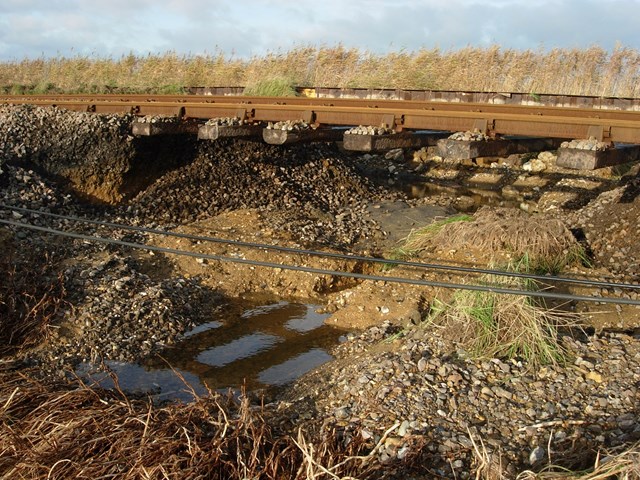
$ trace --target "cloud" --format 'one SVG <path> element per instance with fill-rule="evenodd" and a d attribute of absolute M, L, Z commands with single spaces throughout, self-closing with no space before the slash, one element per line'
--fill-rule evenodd
<path fill-rule="evenodd" d="M 409 50 L 438 47 L 445 49 L 496 44 L 509 48 L 587 47 L 596 44 L 611 50 L 618 41 L 627 46 L 640 49 L 637 27 L 640 23 L 640 0 L 528 0 L 452 0 L 445 2 L 438 0 L 325 0 L 321 2 L 313 0 L 150 0 L 3 0 L 0 4 L 0 58 L 5 60 L 29 57 L 83 54 L 105 56 L 117 56 L 131 52 L 142 54 L 163 52 L 169 50 L 187 54 L 210 53 L 217 48 L 228 53 L 232 51 L 242 57 L 301 45 L 343 45 L 379 53 L 402 48 Z"/>

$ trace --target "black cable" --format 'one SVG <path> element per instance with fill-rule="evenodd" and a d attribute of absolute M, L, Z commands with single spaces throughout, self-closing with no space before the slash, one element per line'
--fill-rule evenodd
<path fill-rule="evenodd" d="M 46 233 L 84 240 L 142 249 L 151 251 L 226 262 L 297 271 L 326 275 L 338 276 L 369 280 L 444 288 L 448 288 L 525 296 L 541 298 L 551 298 L 572 301 L 587 301 L 619 304 L 640 305 L 640 301 L 620 298 L 598 297 L 576 295 L 539 291 L 532 291 L 494 287 L 486 285 L 473 285 L 404 278 L 400 277 L 390 277 L 321 269 L 308 267 L 220 256 L 141 244 L 69 232 L 12 221 L 0 219 L 0 224 L 40 231 Z"/>
<path fill-rule="evenodd" d="M 533 274 L 467 267 L 387 259 L 330 252 L 325 252 L 274 245 L 270 245 L 213 237 L 192 235 L 178 232 L 172 232 L 144 227 L 132 226 L 97 220 L 85 219 L 18 207 L 0 204 L 0 208 L 3 208 L 20 212 L 47 216 L 55 218 L 104 226 L 111 228 L 182 238 L 197 241 L 226 244 L 244 247 L 270 250 L 297 254 L 359 261 L 389 265 L 404 266 L 427 269 L 476 274 L 503 276 L 515 278 L 522 278 L 547 282 L 551 281 L 592 287 L 613 288 L 640 289 L 640 285 L 636 284 L 621 283 L 564 277 Z"/>

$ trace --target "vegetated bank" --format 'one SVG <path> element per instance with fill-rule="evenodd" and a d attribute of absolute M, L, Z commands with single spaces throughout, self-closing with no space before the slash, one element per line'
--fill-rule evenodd
<path fill-rule="evenodd" d="M 592 467 L 599 452 L 629 452 L 608 464 L 634 474 L 635 463 L 622 463 L 637 454 L 640 347 L 630 322 L 623 330 L 580 333 L 567 324 L 577 320 L 570 309 L 558 317 L 536 315 L 547 312 L 522 298 L 481 296 L 479 304 L 443 291 L 368 281 L 344 282 L 332 277 L 271 271 L 161 255 L 152 256 L 117 246 L 66 240 L 36 232 L 2 227 L 2 267 L 10 281 L 2 284 L 3 360 L 1 366 L 0 403 L 11 422 L 2 424 L 0 470 L 7 476 L 70 478 L 78 475 L 165 476 L 228 478 L 313 478 L 350 475 L 357 478 L 511 477 L 528 468 L 538 472 L 550 464 L 576 469 Z M 58 213 L 268 243 L 390 255 L 386 221 L 410 216 L 429 203 L 464 204 L 457 190 L 410 201 L 382 186 L 400 178 L 398 171 L 435 181 L 451 177 L 451 163 L 420 151 L 392 164 L 382 156 L 356 156 L 326 145 L 279 148 L 246 142 L 176 144 L 172 155 L 162 160 L 163 138 L 142 143 L 128 136 L 128 117 L 90 115 L 23 107 L 2 109 L 2 203 Z M 336 360 L 301 380 L 282 398 L 267 405 L 212 396 L 188 405 L 155 406 L 121 392 L 89 389 L 59 377 L 64 368 L 84 358 L 133 359 L 155 354 L 199 321 L 205 304 L 223 305 L 224 296 L 261 291 L 323 298 L 336 323 L 361 327 L 335 350 Z M 442 238 L 404 248 L 405 254 L 485 266 L 515 258 L 516 246 L 497 233 L 515 226 L 528 244 L 542 237 L 536 225 L 558 223 L 560 254 L 578 243 L 565 228 L 582 228 L 595 265 L 586 267 L 580 258 L 566 258 L 565 271 L 637 281 L 637 223 L 630 222 L 639 205 L 637 172 L 631 170 L 618 179 L 600 173 L 580 178 L 555 169 L 548 154 L 548 173 L 527 174 L 515 158 L 490 168 L 469 167 L 469 178 L 456 171 L 456 183 L 500 174 L 506 193 L 522 184 L 540 187 L 522 202 L 532 213 L 491 208 L 478 211 L 461 224 L 440 225 Z M 2 218 L 130 241 L 178 247 L 177 241 L 1 209 Z M 545 335 L 528 343 L 550 348 L 554 355 L 529 357 L 502 333 L 516 331 L 518 318 L 534 321 L 523 332 Z M 360 262 L 303 259 L 305 265 L 378 272 Z M 597 306 L 590 313 L 618 321 L 633 319 L 634 307 L 626 310 Z M 232 250 L 228 253 L 291 263 L 292 254 Z M 395 268 L 393 274 L 450 280 L 452 275 Z M 183 241 L 181 250 L 222 253 L 217 247 Z M 483 324 L 497 341 L 492 348 L 470 343 L 468 338 L 485 338 Z M 473 325 L 469 310 L 487 311 L 499 313 L 476 317 L 488 322 Z M 138 171 L 150 173 L 135 189 Z"/>
<path fill-rule="evenodd" d="M 234 57 L 221 52 L 207 55 L 179 55 L 173 52 L 141 57 L 130 54 L 118 58 L 86 56 L 25 59 L 0 63 L 0 85 L 7 93 L 100 92 L 118 92 L 177 93 L 190 86 L 245 86 L 253 94 L 293 94 L 292 86 L 450 90 L 623 97 L 640 97 L 637 76 L 640 54 L 637 50 L 620 46 L 609 52 L 597 46 L 584 49 L 518 50 L 502 48 L 496 45 L 489 47 L 467 47 L 455 50 L 425 49 L 379 54 L 338 45 L 333 47 L 303 46 L 284 52 L 274 52 L 245 59 Z"/>

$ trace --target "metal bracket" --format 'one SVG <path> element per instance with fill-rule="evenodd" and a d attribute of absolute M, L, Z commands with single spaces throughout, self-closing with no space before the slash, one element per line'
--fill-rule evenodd
<path fill-rule="evenodd" d="M 493 119 L 489 120 L 485 118 L 481 118 L 483 119 L 478 119 L 474 120 L 473 128 L 474 132 L 476 130 L 489 136 L 494 137 L 495 135 L 495 120 Z"/>
<path fill-rule="evenodd" d="M 384 114 L 382 120 L 381 125 L 383 128 L 387 128 L 395 130 L 397 132 L 401 132 L 403 128 L 404 120 L 404 114 L 397 117 L 393 114 Z"/>
<path fill-rule="evenodd" d="M 244 123 L 247 118 L 247 113 L 246 109 L 240 108 L 238 109 L 236 109 L 235 116 L 235 117 L 240 119 L 241 123 Z"/>
<path fill-rule="evenodd" d="M 393 114 L 385 114 L 382 119 L 381 126 L 385 128 L 394 128 L 396 123 L 395 120 L 395 115 Z"/>
<path fill-rule="evenodd" d="M 594 137 L 597 141 L 602 142 L 610 142 L 611 134 L 611 126 L 596 125 L 598 126 L 589 126 L 587 134 L 588 138 Z"/>
<path fill-rule="evenodd" d="M 315 121 L 316 115 L 314 111 L 308 110 L 310 111 L 304 111 L 302 114 L 301 120 L 302 120 L 308 124 L 313 124 Z"/>

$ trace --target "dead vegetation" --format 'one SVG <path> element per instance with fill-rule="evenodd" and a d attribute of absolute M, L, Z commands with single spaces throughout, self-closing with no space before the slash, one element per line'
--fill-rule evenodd
<path fill-rule="evenodd" d="M 23 256 L 13 244 L 10 236 L 6 235 L 0 242 L 3 253 L 0 257 L 0 275 L 3 279 L 0 283 L 0 356 L 37 345 L 48 336 L 50 323 L 66 305 L 64 283 L 55 268 L 55 261 L 45 252 L 39 252 L 43 255 Z"/>
<path fill-rule="evenodd" d="M 92 478 L 147 478 L 271 479 L 370 478 L 381 471 L 374 448 L 355 438 L 347 444 L 331 429 L 318 433 L 314 442 L 301 428 L 290 435 L 280 430 L 263 407 L 251 407 L 246 395 L 241 401 L 214 393 L 207 397 L 196 397 L 195 403 L 155 406 L 148 400 L 130 398 L 119 389 L 107 390 L 92 388 L 78 381 L 73 382 L 43 383 L 28 375 L 9 371 L 0 371 L 0 468 L 0 478 Z"/>
<path fill-rule="evenodd" d="M 537 473 L 527 471 L 520 474 L 517 480 L 611 480 L 615 479 L 620 480 L 640 480 L 640 443 L 637 443 L 631 447 L 606 454 L 598 455 L 595 464 L 592 468 L 585 472 L 578 473 L 569 471 L 552 466 L 547 467 L 544 471 Z"/>
<path fill-rule="evenodd" d="M 586 261 L 586 254 L 571 232 L 561 220 L 554 218 L 532 217 L 517 209 L 481 207 L 473 216 L 455 216 L 412 232 L 397 251 L 407 257 L 417 256 L 423 251 L 441 249 L 465 250 L 471 247 L 485 253 L 491 263 L 518 261 L 526 257 L 526 265 L 529 271 L 557 273 L 564 267 L 577 261 Z"/>
<path fill-rule="evenodd" d="M 251 86 L 262 80 L 284 79 L 289 85 L 318 87 L 459 90 L 526 93 L 535 96 L 541 94 L 585 95 L 623 97 L 640 97 L 640 83 L 638 77 L 640 54 L 637 50 L 620 46 L 610 52 L 596 46 L 584 49 L 519 50 L 502 48 L 496 45 L 488 47 L 467 47 L 455 50 L 423 49 L 379 54 L 339 45 L 332 47 L 301 46 L 286 52 L 274 52 L 246 59 L 234 57 L 221 52 L 202 55 L 180 55 L 170 52 L 159 55 L 136 56 L 131 54 L 117 58 L 89 56 L 43 58 L 8 61 L 0 64 L 0 85 L 9 93 L 90 92 L 133 92 L 180 93 L 188 86 Z"/>

